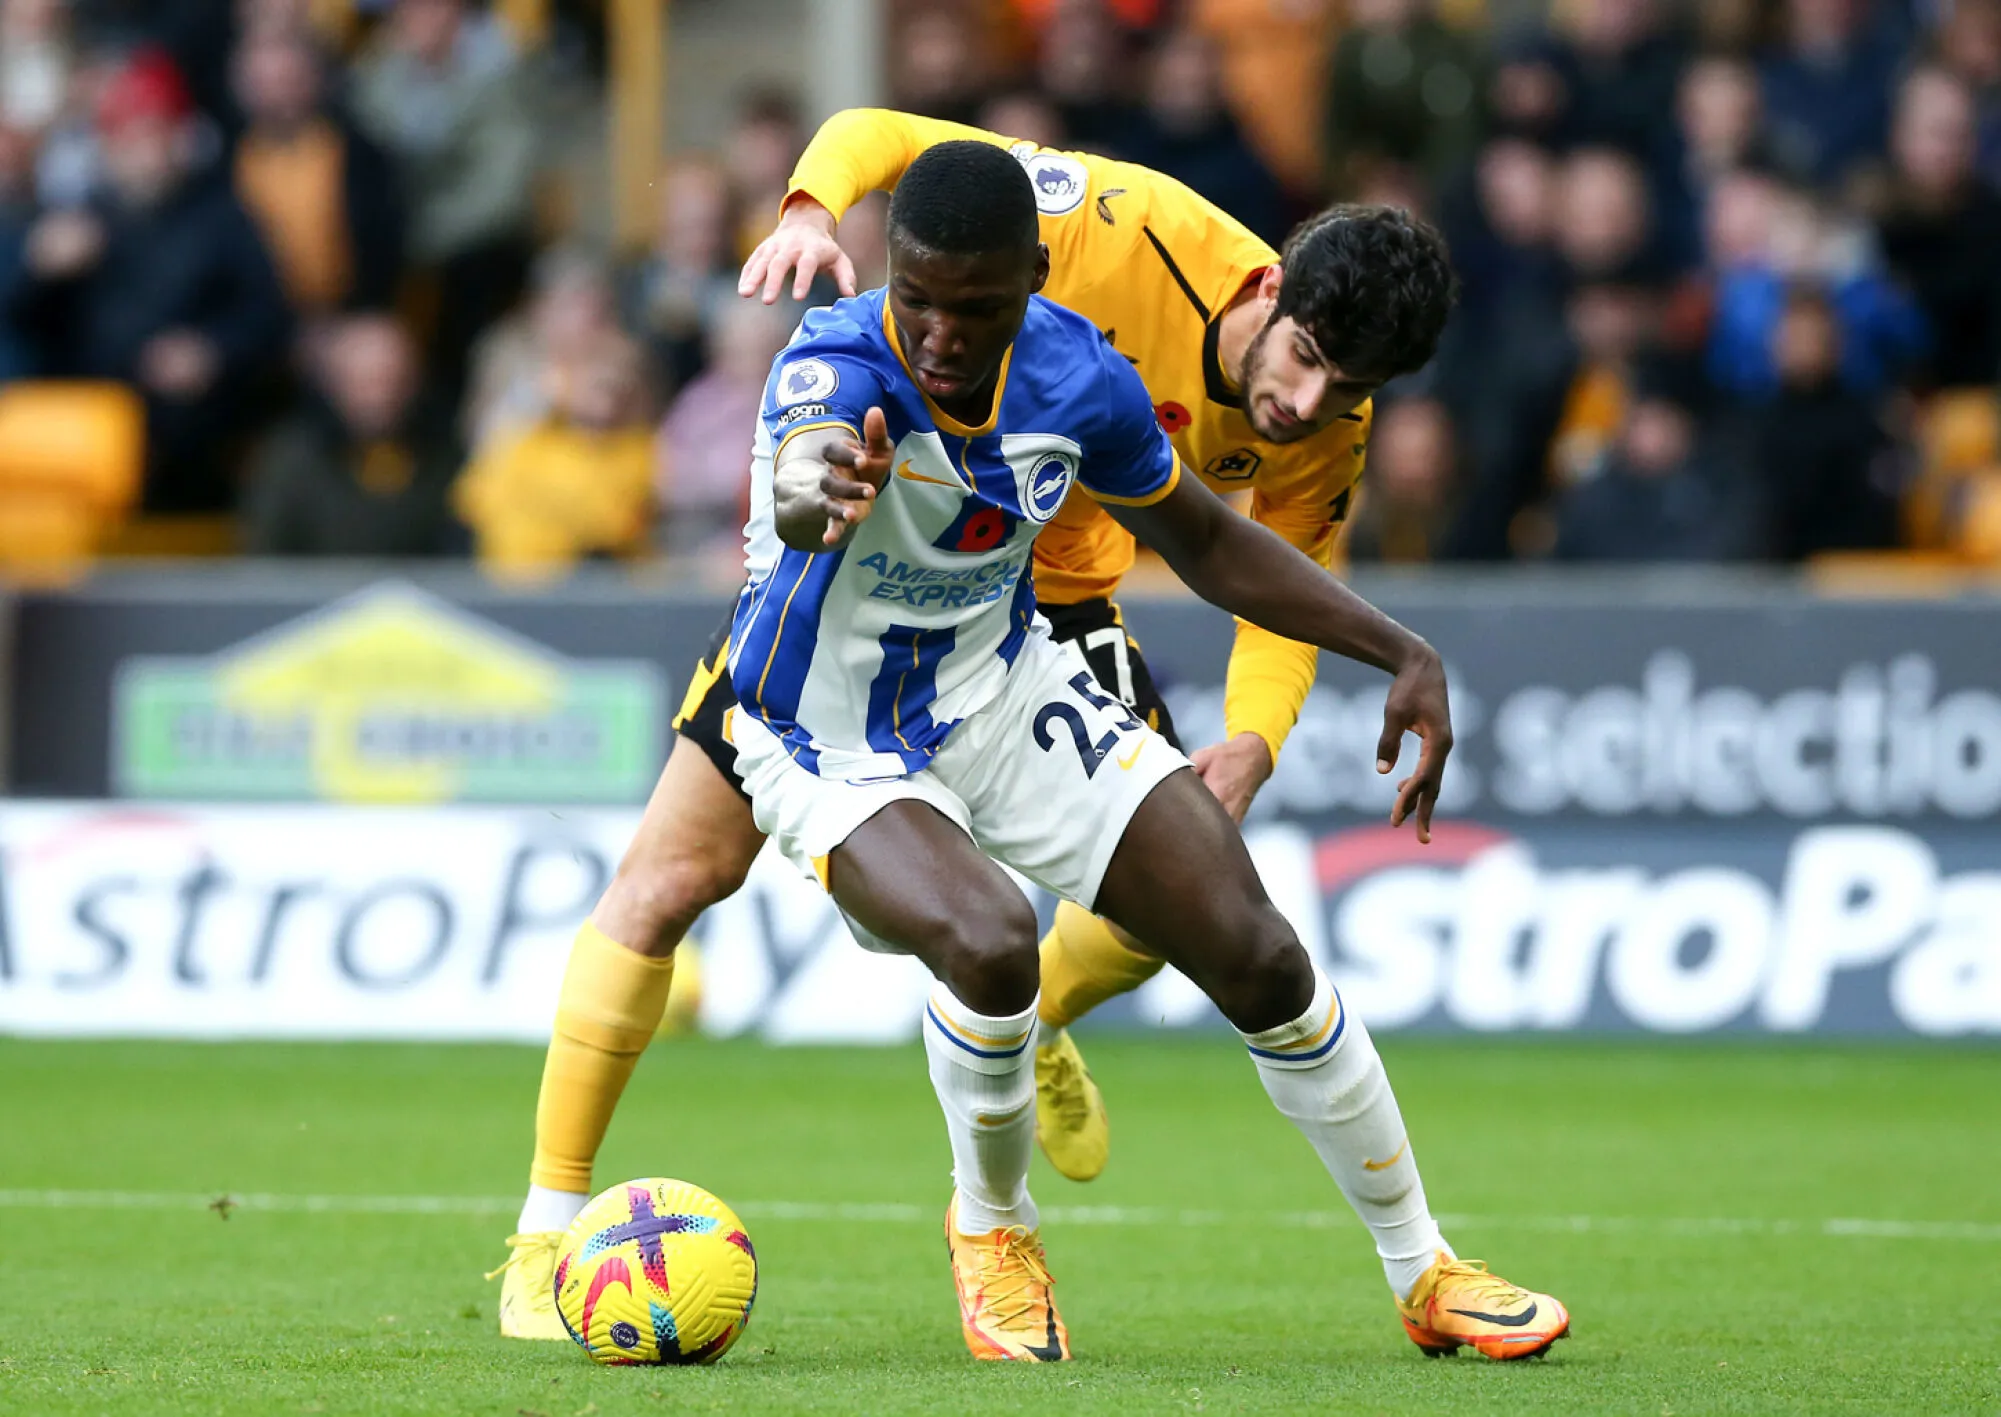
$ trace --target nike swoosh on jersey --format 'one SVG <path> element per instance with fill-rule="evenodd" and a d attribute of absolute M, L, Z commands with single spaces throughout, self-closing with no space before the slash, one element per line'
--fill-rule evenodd
<path fill-rule="evenodd" d="M 914 471 L 912 461 L 907 459 L 896 468 L 896 475 L 900 478 L 917 482 L 948 487 L 958 490 L 964 490 L 963 486 L 956 480 L 934 477 Z"/>
<path fill-rule="evenodd" d="M 1517 1315 L 1499 1315 L 1461 1309 L 1451 1309 L 1449 1312 L 1480 1321 L 1508 1327 L 1523 1327 L 1534 1319 L 1538 1311 L 1538 1305 L 1532 1301 L 1526 1309 Z"/>
<path fill-rule="evenodd" d="M 1372 1172 L 1385 1170 L 1394 1165 L 1404 1154 L 1409 1145 L 1407 1136 L 1403 1143 L 1391 1157 L 1386 1160 L 1380 1162 L 1365 1158 L 1363 1162 L 1365 1170 Z"/>
<path fill-rule="evenodd" d="M 1130 754 L 1117 760 L 1120 770 L 1129 770 L 1137 760 L 1147 744 L 1148 739 L 1142 738 Z"/>

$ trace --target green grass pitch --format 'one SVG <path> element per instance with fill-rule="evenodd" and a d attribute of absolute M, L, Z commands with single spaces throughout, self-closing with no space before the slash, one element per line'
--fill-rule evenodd
<path fill-rule="evenodd" d="M 759 1250 L 763 1288 L 746 1338 L 714 1369 L 598 1369 L 571 1346 L 502 1341 L 481 1271 L 500 1262 L 525 1168 L 540 1052 L 520 1048 L 0 1043 L 0 1413 L 495 1414 L 499 1417 L 602 1417 L 688 1410 L 740 1413 L 1707 1413 L 2001 1412 L 2001 1052 L 1960 1048 L 1385 1041 L 1434 1207 L 1460 1251 L 1569 1302 L 1574 1335 L 1542 1361 L 1425 1360 L 1402 1336 L 1368 1243 L 1302 1141 L 1272 1113 L 1243 1054 L 1222 1037 L 1168 1041 L 1083 1037 L 1114 1114 L 1114 1162 L 1099 1183 L 1075 1187 L 1037 1163 L 1035 1183 L 1078 1361 L 1065 1367 L 977 1365 L 963 1351 L 939 1232 L 948 1156 L 918 1051 L 769 1050 L 748 1044 L 663 1043 L 646 1058 L 608 1141 L 599 1179 L 679 1174 L 740 1205 Z M 201 1201 L 227 1192 L 247 1201 L 225 1219 Z"/>

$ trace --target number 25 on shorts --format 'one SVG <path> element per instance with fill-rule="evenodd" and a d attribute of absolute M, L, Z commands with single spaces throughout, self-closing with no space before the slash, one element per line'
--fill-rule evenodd
<path fill-rule="evenodd" d="M 1114 713 L 1116 725 L 1093 743 L 1082 712 L 1071 703 L 1060 700 L 1045 704 L 1032 720 L 1035 742 L 1046 752 L 1057 748 L 1052 723 L 1064 723 L 1087 777 L 1093 777 L 1104 760 L 1118 745 L 1120 733 L 1139 731 L 1142 725 L 1121 702 L 1097 692 L 1088 673 L 1079 673 L 1068 681 L 1070 687 L 1091 707 Z M 1120 762 L 1121 768 L 1130 766 L 1131 758 Z M 1131 756 L 1138 756 L 1138 747 Z"/>

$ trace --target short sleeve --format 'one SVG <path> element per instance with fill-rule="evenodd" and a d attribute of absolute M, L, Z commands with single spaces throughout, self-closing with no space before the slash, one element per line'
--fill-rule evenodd
<path fill-rule="evenodd" d="M 760 415 L 776 458 L 787 441 L 800 434 L 820 428 L 843 428 L 859 438 L 865 411 L 884 402 L 883 380 L 876 366 L 852 334 L 844 330 L 815 333 L 811 316 L 796 340 L 776 358 L 766 385 Z"/>
<path fill-rule="evenodd" d="M 1098 365 L 1102 414 L 1094 423 L 1095 435 L 1086 449 L 1078 480 L 1086 493 L 1099 502 L 1138 506 L 1156 503 L 1172 492 L 1180 477 L 1178 460 L 1166 432 L 1160 427 L 1150 398 L 1138 374 L 1128 362 L 1101 343 Z"/>

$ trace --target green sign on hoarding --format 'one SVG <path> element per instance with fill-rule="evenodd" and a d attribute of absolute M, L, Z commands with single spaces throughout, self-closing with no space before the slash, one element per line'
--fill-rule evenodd
<path fill-rule="evenodd" d="M 605 803 L 643 801 L 657 774 L 664 729 L 664 690 L 656 667 L 640 661 L 571 659 L 411 586 L 386 583 L 206 657 L 134 657 L 120 666 L 115 687 L 113 762 L 117 790 L 142 798 L 301 800 L 386 803 L 557 801 Z"/>

